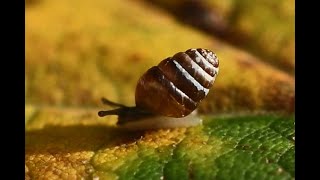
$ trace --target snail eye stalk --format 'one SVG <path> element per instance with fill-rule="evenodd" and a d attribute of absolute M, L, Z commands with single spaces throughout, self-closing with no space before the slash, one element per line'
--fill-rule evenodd
<path fill-rule="evenodd" d="M 121 115 L 123 111 L 119 108 L 119 109 L 110 110 L 106 111 L 99 111 L 98 114 L 99 117 L 103 117 L 109 115 Z"/>
<path fill-rule="evenodd" d="M 122 104 L 117 103 L 109 100 L 103 97 L 102 96 L 101 100 L 103 104 L 108 105 L 114 107 L 121 107 L 126 108 L 129 107 Z"/>

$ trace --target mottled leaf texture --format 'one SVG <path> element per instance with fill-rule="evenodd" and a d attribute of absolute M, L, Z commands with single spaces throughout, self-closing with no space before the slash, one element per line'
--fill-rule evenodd
<path fill-rule="evenodd" d="M 295 134 L 293 117 L 273 115 L 246 115 L 208 116 L 204 117 L 203 125 L 187 128 L 166 129 L 132 132 L 121 130 L 114 126 L 115 119 L 108 119 L 100 120 L 95 117 L 94 110 L 88 112 L 75 109 L 35 108 L 27 122 L 26 141 L 26 179 L 78 179 L 82 178 L 119 179 L 294 179 Z"/>

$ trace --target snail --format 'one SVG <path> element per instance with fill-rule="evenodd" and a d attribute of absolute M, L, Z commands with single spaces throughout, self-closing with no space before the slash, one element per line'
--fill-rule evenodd
<path fill-rule="evenodd" d="M 215 80 L 219 70 L 219 62 L 217 56 L 212 51 L 205 49 L 199 48 L 197 49 L 189 49 L 184 52 L 179 52 L 174 55 L 163 60 L 156 66 L 152 67 L 143 74 L 138 81 L 135 93 L 135 98 L 136 106 L 130 107 L 102 98 L 102 103 L 108 105 L 113 106 L 118 108 L 106 111 L 99 111 L 98 114 L 101 117 L 109 115 L 118 115 L 118 119 L 117 126 L 126 127 L 137 129 L 145 129 L 168 128 L 193 126 L 201 123 L 201 119 L 196 114 L 195 110 L 199 105 L 202 100 L 206 97 Z"/>

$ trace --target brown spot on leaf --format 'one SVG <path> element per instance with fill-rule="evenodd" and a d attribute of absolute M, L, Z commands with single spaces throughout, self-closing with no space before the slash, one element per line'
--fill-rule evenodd
<path fill-rule="evenodd" d="M 270 78 L 265 81 L 264 86 L 261 90 L 260 96 L 264 102 L 264 108 L 267 110 L 280 110 L 282 109 L 287 111 L 288 112 L 294 112 L 295 98 L 294 86 L 293 83 L 279 79 L 274 78 Z"/>

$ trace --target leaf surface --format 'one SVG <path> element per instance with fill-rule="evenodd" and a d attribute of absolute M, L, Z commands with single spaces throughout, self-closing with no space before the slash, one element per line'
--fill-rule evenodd
<path fill-rule="evenodd" d="M 189 128 L 163 129 L 157 130 L 130 132 L 119 129 L 114 126 L 114 119 L 110 118 L 102 120 L 95 117 L 94 111 L 90 112 L 77 110 L 67 112 L 56 109 L 39 108 L 36 117 L 27 123 L 26 142 L 26 166 L 28 170 L 25 177 L 34 178 L 56 178 L 73 179 L 82 177 L 91 178 L 98 177 L 102 179 L 186 179 L 190 178 L 197 179 L 209 179 L 213 178 L 228 179 L 294 179 L 294 117 L 271 115 L 258 115 L 208 116 L 204 117 L 203 125 Z M 48 120 L 48 114 L 52 120 Z"/>
<path fill-rule="evenodd" d="M 27 104 L 44 104 L 62 106 L 86 106 L 95 107 L 100 106 L 100 99 L 103 95 L 114 101 L 129 105 L 135 105 L 134 95 L 137 82 L 141 75 L 151 67 L 157 65 L 160 61 L 181 51 L 185 51 L 190 48 L 207 48 L 216 53 L 220 61 L 220 70 L 215 83 L 210 91 L 208 96 L 200 106 L 200 111 L 204 113 L 213 113 L 254 110 L 265 110 L 293 112 L 295 99 L 294 84 L 294 78 L 286 73 L 264 63 L 259 59 L 246 52 L 230 46 L 214 37 L 209 36 L 191 27 L 187 27 L 179 23 L 162 11 L 144 3 L 128 1 L 114 1 L 96 0 L 91 2 L 83 1 L 42 1 L 26 9 L 26 93 Z"/>

